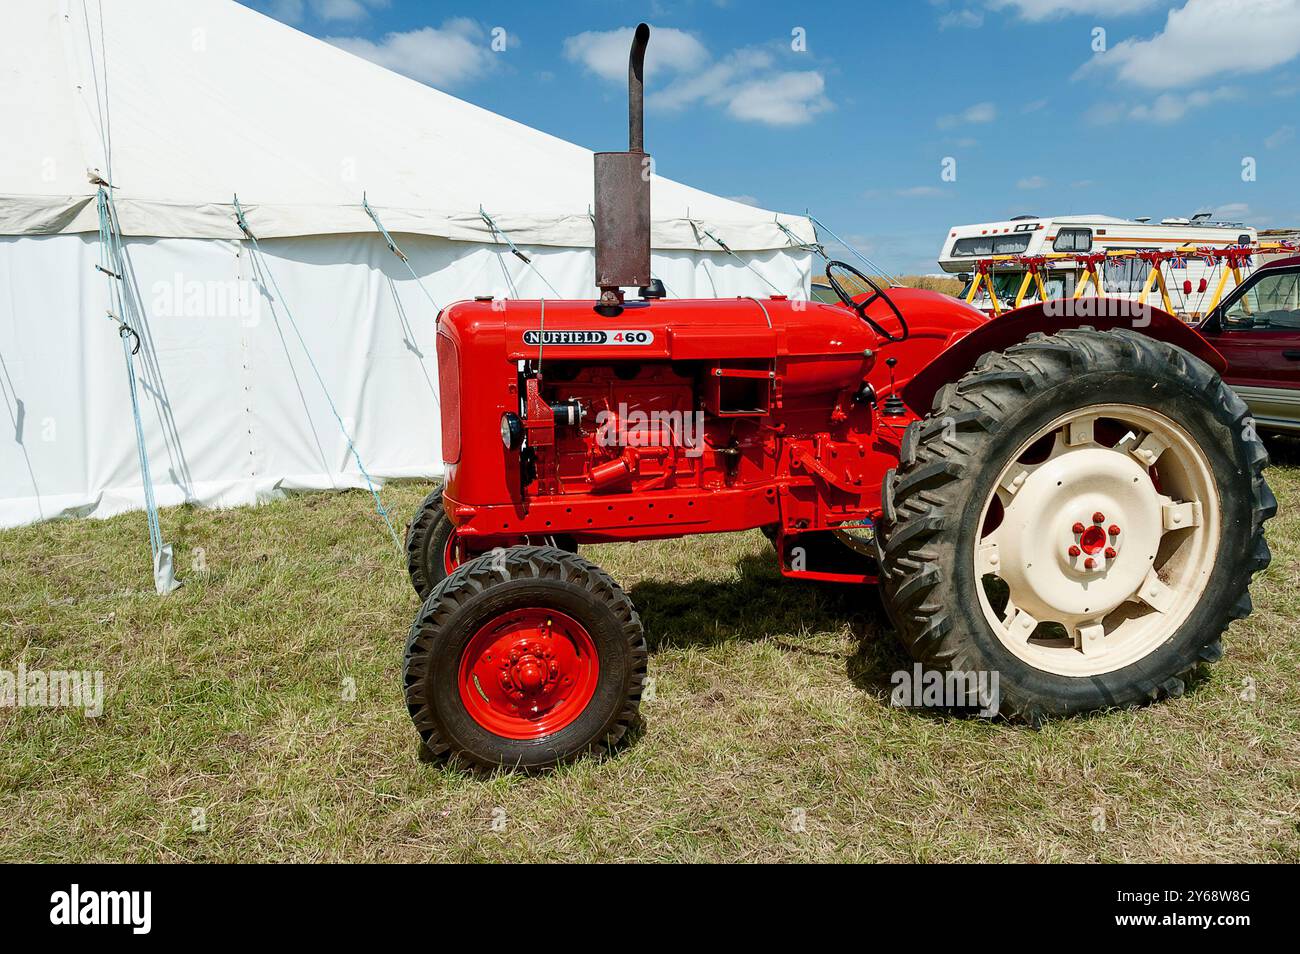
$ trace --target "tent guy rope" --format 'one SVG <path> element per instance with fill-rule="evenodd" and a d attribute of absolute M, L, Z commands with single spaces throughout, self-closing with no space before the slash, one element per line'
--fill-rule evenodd
<path fill-rule="evenodd" d="M 744 259 L 701 223 L 694 220 L 690 220 L 692 227 L 698 232 L 703 234 L 716 244 L 726 253 L 740 262 L 743 266 L 761 279 L 779 295 L 787 294 L 783 290 L 761 273 L 749 262 Z"/>
<path fill-rule="evenodd" d="M 252 249 L 258 260 L 261 273 L 269 279 L 276 299 L 281 305 L 335 419 L 362 476 L 375 502 L 377 511 L 382 518 L 397 549 L 399 556 L 404 552 L 402 541 L 383 502 L 373 479 L 365 467 L 361 457 L 307 344 L 269 265 L 255 235 L 247 223 L 243 210 L 236 195 L 233 200 L 236 222 L 250 243 Z"/>
<path fill-rule="evenodd" d="M 389 249 L 402 261 L 422 292 L 436 312 L 441 310 L 436 301 L 410 263 L 409 258 L 397 244 L 368 202 L 366 195 L 363 192 L 363 208 L 372 220 L 383 237 Z"/>
<path fill-rule="evenodd" d="M 96 268 L 108 277 L 110 306 L 107 316 L 117 323 L 126 369 L 136 440 L 137 456 L 146 511 L 155 590 L 160 595 L 168 595 L 182 584 L 175 578 L 173 549 L 163 538 L 140 406 L 138 381 L 134 361 L 141 348 L 140 328 L 143 324 L 143 311 L 127 278 L 127 263 L 118 214 L 112 196 L 113 187 L 111 116 L 108 94 L 108 74 L 102 3 L 98 5 L 100 54 L 97 59 L 88 8 L 84 0 L 82 5 L 100 138 L 104 156 L 104 176 L 91 169 L 90 180 L 97 187 L 96 200 L 100 246 L 100 261 Z"/>
<path fill-rule="evenodd" d="M 100 262 L 97 267 L 109 280 L 111 306 L 107 316 L 117 323 L 126 369 L 136 437 L 137 454 L 147 515 L 148 529 L 156 592 L 166 596 L 181 584 L 175 577 L 172 548 L 163 539 L 144 433 L 134 361 L 141 347 L 139 327 L 141 315 L 133 294 L 123 278 L 126 272 L 125 256 L 109 183 L 98 185 L 97 204 L 100 226 Z"/>
<path fill-rule="evenodd" d="M 494 235 L 500 237 L 509 247 L 510 252 L 527 265 L 547 287 L 556 298 L 563 298 L 556 288 L 549 282 L 536 266 L 531 257 L 520 250 L 506 232 L 499 228 L 484 208 L 480 205 L 479 213 Z"/>

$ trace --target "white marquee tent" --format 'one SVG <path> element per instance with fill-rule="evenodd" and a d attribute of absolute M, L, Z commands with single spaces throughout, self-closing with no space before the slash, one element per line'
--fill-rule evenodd
<path fill-rule="evenodd" d="M 0 53 L 0 527 L 73 514 L 107 515 L 144 506 L 135 424 L 118 323 L 110 318 L 113 278 L 102 273 L 96 178 L 110 182 L 127 261 L 122 279 L 141 304 L 135 357 L 141 425 L 159 504 L 235 505 L 261 501 L 287 490 L 364 486 L 344 431 L 375 478 L 432 477 L 440 471 L 434 320 L 437 306 L 484 292 L 517 297 L 593 297 L 592 153 L 387 71 L 227 0 L 25 0 L 5 5 Z M 806 217 L 776 215 L 656 177 L 652 185 L 654 268 L 675 298 L 807 292 L 813 231 Z M 388 248 L 362 205 L 363 192 L 427 289 Z M 233 218 L 236 193 L 263 254 L 260 261 Z M 532 268 L 511 253 L 505 235 L 533 260 Z M 725 254 L 701 229 L 723 240 L 737 255 Z"/>

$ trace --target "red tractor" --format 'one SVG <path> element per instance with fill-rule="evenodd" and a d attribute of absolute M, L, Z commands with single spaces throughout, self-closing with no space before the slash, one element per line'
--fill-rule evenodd
<path fill-rule="evenodd" d="M 997 675 L 1002 715 L 1029 721 L 1144 703 L 1180 693 L 1188 670 L 1219 659 L 1224 628 L 1251 611 L 1248 582 L 1271 559 L 1262 528 L 1277 506 L 1262 474 L 1268 458 L 1241 400 L 1219 378 L 1225 362 L 1196 332 L 1162 312 L 1090 318 L 1083 328 L 1034 306 L 991 319 L 946 295 L 883 285 L 839 262 L 826 267 L 840 304 L 787 299 L 667 300 L 650 274 L 649 183 L 641 140 L 641 67 L 649 28 L 640 26 L 629 59 L 631 150 L 595 156 L 598 301 L 471 301 L 443 310 L 437 332 L 446 481 L 415 515 L 408 540 L 412 581 L 424 601 L 405 648 L 404 694 L 428 757 L 456 756 L 473 766 L 536 769 L 614 746 L 634 721 L 646 675 L 648 651 L 637 611 L 614 579 L 575 552 L 580 544 L 765 529 L 787 577 L 880 585 L 889 616 L 911 655 L 926 668 Z M 854 296 L 843 285 L 847 271 L 872 291 Z"/>

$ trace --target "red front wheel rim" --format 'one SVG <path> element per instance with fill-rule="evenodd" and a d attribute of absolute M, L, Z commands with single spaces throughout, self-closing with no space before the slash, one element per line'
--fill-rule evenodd
<path fill-rule="evenodd" d="M 458 682 L 461 701 L 475 722 L 494 734 L 510 739 L 531 740 L 558 732 L 575 721 L 593 699 L 600 671 L 595 644 L 586 628 L 566 614 L 545 608 L 529 607 L 504 612 L 481 627 L 470 640 L 461 659 Z"/>

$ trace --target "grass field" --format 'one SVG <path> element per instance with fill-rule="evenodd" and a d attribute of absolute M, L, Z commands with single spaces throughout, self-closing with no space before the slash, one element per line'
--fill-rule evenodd
<path fill-rule="evenodd" d="M 365 493 L 300 496 L 257 509 L 165 511 L 163 521 L 187 585 L 165 600 L 151 593 L 144 516 L 59 522 L 0 533 L 0 668 L 103 670 L 106 708 L 98 719 L 68 709 L 0 709 L 0 861 L 493 860 L 1300 861 L 1300 443 L 1274 441 L 1271 480 L 1282 507 L 1269 529 L 1275 562 L 1254 584 L 1256 615 L 1231 628 L 1224 660 L 1182 698 L 1148 709 L 1049 724 L 1040 730 L 890 707 L 889 674 L 907 664 L 887 631 L 874 592 L 782 581 L 760 533 L 585 549 L 632 593 L 649 631 L 653 691 L 643 706 L 644 728 L 612 760 L 584 762 L 542 777 L 476 777 L 421 763 L 399 690 L 402 643 L 418 605 Z M 383 494 L 398 513 L 409 514 L 427 488 L 393 484 Z"/>
<path fill-rule="evenodd" d="M 905 275 L 896 277 L 898 282 L 904 286 L 934 291 L 953 296 L 959 295 L 965 283 L 955 277 L 928 275 Z M 872 291 L 865 284 L 850 274 L 837 273 L 837 279 L 852 294 Z M 813 277 L 812 282 L 826 284 L 826 278 L 823 273 Z M 882 276 L 876 279 L 883 285 L 886 281 Z"/>

